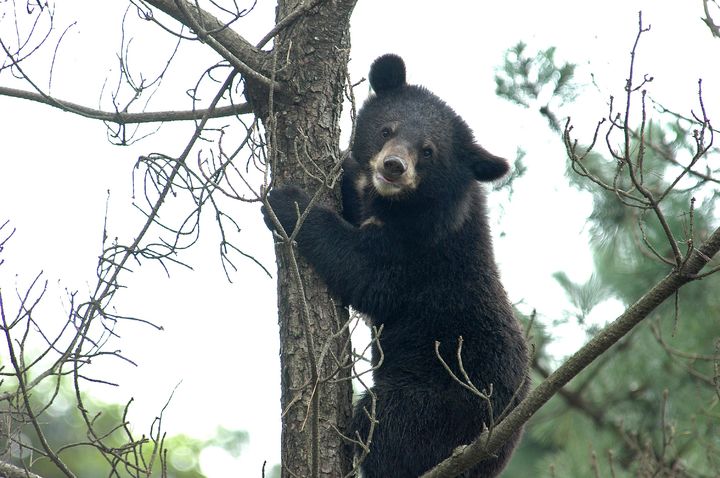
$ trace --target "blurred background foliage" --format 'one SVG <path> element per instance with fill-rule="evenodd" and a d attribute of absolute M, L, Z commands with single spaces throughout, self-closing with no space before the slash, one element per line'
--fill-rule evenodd
<path fill-rule="evenodd" d="M 522 444 L 503 476 L 569 477 L 720 477 L 720 273 L 684 286 L 674 300 L 668 300 L 607 353 L 581 373 L 529 421 Z M 567 177 L 573 187 L 592 196 L 593 210 L 588 222 L 595 272 L 586 282 L 575 283 L 561 270 L 554 275 L 568 297 L 567 314 L 555 321 L 576 321 L 589 339 L 615 317 L 587 320 L 592 310 L 607 300 L 616 300 L 628 307 L 672 269 L 655 254 L 672 259 L 670 245 L 656 216 L 650 211 L 625 206 L 616 194 L 577 174 L 568 160 Z M 561 134 L 559 109 L 578 92 L 573 83 L 574 65 L 556 63 L 553 47 L 530 56 L 524 43 L 509 50 L 496 76 L 497 94 L 522 107 L 536 110 L 547 119 L 552 130 Z M 684 254 L 692 244 L 699 245 L 718 224 L 715 206 L 720 193 L 717 149 L 713 150 L 687 173 L 661 202 L 664 215 Z M 659 197 L 682 172 L 694 154 L 693 123 L 666 112 L 644 126 L 644 186 Z M 619 162 L 597 146 L 582 163 L 597 178 L 626 190 L 632 189 L 627 175 L 619 171 Z M 545 346 L 552 338 L 552 330 L 532 319 L 531 341 L 534 345 L 533 380 L 537 383 L 549 374 L 560 357 L 549 357 Z M 636 155 L 641 150 L 639 125 L 631 126 L 631 152 Z"/>
<path fill-rule="evenodd" d="M 162 464 L 152 440 L 147 437 L 132 436 L 134 440 L 146 440 L 142 446 L 136 449 L 142 452 L 135 463 L 141 464 L 144 469 L 152 470 L 152 475 L 147 475 L 124 464 L 113 463 L 92 444 L 88 429 L 78 410 L 74 387 L 62 380 L 59 388 L 50 390 L 43 384 L 36 389 L 31 396 L 32 409 L 40 414 L 44 435 L 53 449 L 62 450 L 59 454 L 64 463 L 80 478 L 114 477 L 127 478 L 138 476 L 162 476 L 164 466 L 167 478 L 204 478 L 200 464 L 200 456 L 204 449 L 215 447 L 224 450 L 233 457 L 238 457 L 248 439 L 247 432 L 218 428 L 212 437 L 202 440 L 182 434 L 163 436 L 161 445 L 163 458 Z M 83 405 L 92 413 L 94 429 L 102 433 L 104 446 L 122 455 L 124 450 L 130 451 L 128 431 L 116 425 L 125 422 L 126 406 L 103 403 L 83 395 Z M 32 448 L 40 448 L 37 435 L 30 426 L 11 431 L 13 437 L 26 446 L 22 448 L 10 442 L 0 433 L 0 456 L 12 463 L 20 465 L 33 455 Z M 33 464 L 30 470 L 44 478 L 49 478 L 65 476 L 47 458 L 30 460 Z M 267 465 L 266 478 L 279 478 L 279 467 Z M 12 410 L 0 410 L 0 415 L 12 413 Z M 157 420 L 152 429 L 162 424 Z M 126 424 L 132 434 L 132 424 Z"/>

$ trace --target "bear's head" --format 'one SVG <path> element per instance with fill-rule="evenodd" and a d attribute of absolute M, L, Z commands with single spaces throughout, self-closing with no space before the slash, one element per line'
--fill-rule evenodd
<path fill-rule="evenodd" d="M 465 190 L 473 180 L 490 181 L 500 178 L 509 170 L 506 161 L 489 153 L 477 144 L 469 127 L 445 102 L 423 87 L 407 84 L 405 66 L 401 57 L 387 53 L 373 61 L 369 75 L 370 84 L 375 94 L 368 99 L 358 113 L 355 138 L 351 153 L 359 168 L 355 179 L 357 189 L 362 190 L 372 187 L 379 197 L 396 200 L 411 199 L 434 199 L 451 191 Z"/>

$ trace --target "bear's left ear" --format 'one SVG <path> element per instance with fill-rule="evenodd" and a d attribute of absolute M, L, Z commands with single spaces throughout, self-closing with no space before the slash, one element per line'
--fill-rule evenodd
<path fill-rule="evenodd" d="M 497 156 L 493 155 L 477 144 L 473 144 L 469 152 L 470 166 L 474 173 L 475 177 L 478 181 L 492 181 L 503 177 L 509 170 L 509 165 L 506 160 Z"/>

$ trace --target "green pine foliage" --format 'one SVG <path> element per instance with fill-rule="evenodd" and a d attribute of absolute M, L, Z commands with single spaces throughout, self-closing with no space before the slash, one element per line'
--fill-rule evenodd
<path fill-rule="evenodd" d="M 523 443 L 504 476 L 575 477 L 720 477 L 720 272 L 684 286 L 674 299 L 669 299 L 558 394 L 529 422 Z M 574 283 L 560 270 L 554 277 L 567 293 L 568 303 L 567 320 L 576 320 L 588 337 L 601 332 L 603 325 L 615 318 L 591 316 L 593 309 L 606 300 L 619 300 L 626 308 L 672 270 L 673 252 L 665 229 L 652 209 L 638 207 L 637 192 L 623 162 L 597 147 L 578 164 L 568 163 L 568 179 L 573 186 L 593 196 L 593 211 L 588 220 L 596 272 L 586 283 Z M 720 180 L 719 156 L 712 151 L 693 165 L 693 173 L 684 169 L 695 152 L 692 130 L 699 127 L 685 120 L 663 116 L 660 122 L 647 122 L 642 130 L 629 125 L 630 139 L 629 157 L 642 173 L 642 184 L 658 199 L 668 227 L 683 254 L 703 241 L 720 222 L 716 210 Z M 554 48 L 532 57 L 526 55 L 523 43 L 510 50 L 497 80 L 499 95 L 527 108 L 540 90 L 557 83 L 553 95 L 572 85 L 573 68 L 552 63 Z M 549 357 L 543 346 L 549 340 L 546 331 L 535 328 L 534 380 L 541 381 L 558 357 Z M 622 124 L 612 132 L 611 144 L 622 144 Z M 631 192 L 626 198 L 617 190 Z"/>
<path fill-rule="evenodd" d="M 533 56 L 527 56 L 527 44 L 520 42 L 506 52 L 502 67 L 497 69 L 495 78 L 497 95 L 525 108 L 536 109 L 547 119 L 549 124 L 552 129 L 559 132 L 560 128 L 555 111 L 556 107 L 573 100 L 576 96 L 576 87 L 572 80 L 575 70 L 575 65 L 570 63 L 556 64 L 556 49 L 552 47 L 538 52 Z"/>

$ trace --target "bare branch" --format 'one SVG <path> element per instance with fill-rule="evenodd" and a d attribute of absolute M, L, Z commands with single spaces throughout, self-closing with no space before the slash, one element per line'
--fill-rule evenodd
<path fill-rule="evenodd" d="M 257 48 L 253 46 L 243 38 L 212 15 L 199 7 L 184 0 L 143 0 L 148 4 L 162 11 L 176 20 L 192 29 L 198 36 L 229 62 L 247 79 L 252 80 L 268 88 L 272 85 L 274 90 L 278 86 L 269 78 L 261 73 L 261 66 L 267 55 Z"/>
<path fill-rule="evenodd" d="M 88 118 L 115 123 L 121 125 L 132 124 L 196 120 L 200 120 L 207 115 L 210 119 L 250 113 L 252 110 L 249 104 L 245 103 L 237 105 L 222 106 L 212 109 L 205 109 L 178 111 L 165 111 L 134 113 L 120 112 L 110 112 L 98 110 L 43 94 L 0 86 L 0 96 L 6 96 L 24 99 L 44 104 Z"/>
<path fill-rule="evenodd" d="M 20 345 L 20 350 L 16 352 L 16 348 L 11 338 L 10 331 L 11 327 L 8 324 L 4 312 L 4 308 L 2 298 L 2 294 L 0 291 L 0 321 L 5 335 L 10 361 L 15 372 L 15 378 L 17 379 L 20 397 L 23 403 L 23 411 L 27 414 L 29 421 L 38 437 L 44 453 L 50 460 L 63 474 L 69 478 L 74 478 L 75 476 L 60 459 L 53 450 L 46 437 L 40 425 L 37 414 L 30 402 L 30 389 L 27 387 L 26 366 L 21 363 L 24 359 L 23 345 Z"/>

